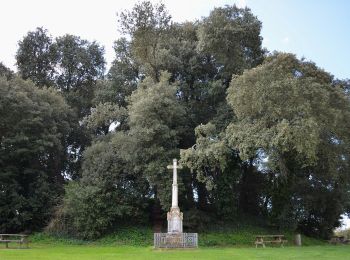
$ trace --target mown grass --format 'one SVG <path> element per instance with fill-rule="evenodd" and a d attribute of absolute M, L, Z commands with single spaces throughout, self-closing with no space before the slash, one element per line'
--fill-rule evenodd
<path fill-rule="evenodd" d="M 149 227 L 127 227 L 121 228 L 115 233 L 93 241 L 89 241 L 70 238 L 62 236 L 54 236 L 43 233 L 38 233 L 30 236 L 30 249 L 26 249 L 20 250 L 14 248 L 19 245 L 13 244 L 10 245 L 11 249 L 5 249 L 4 245 L 0 245 L 0 260 L 32 260 L 48 259 L 52 260 L 97 259 L 211 259 L 350 259 L 350 246 L 330 246 L 326 242 L 302 236 L 303 247 L 292 247 L 294 234 L 291 232 L 283 232 L 261 227 L 245 225 L 236 225 L 231 227 L 225 226 L 209 228 L 206 232 L 199 232 L 199 248 L 187 250 L 153 250 L 153 230 Z M 289 242 L 284 248 L 276 246 L 256 249 L 253 243 L 256 234 L 285 234 Z"/>
<path fill-rule="evenodd" d="M 31 236 L 30 239 L 33 243 L 42 244 L 69 245 L 84 245 L 107 246 L 118 246 L 123 245 L 140 247 L 138 246 L 146 247 L 153 244 L 153 231 L 151 227 L 125 227 L 120 229 L 116 232 L 99 239 L 91 241 L 82 240 L 61 236 L 54 236 L 43 233 L 37 233 Z M 238 226 L 226 226 L 210 228 L 207 231 L 199 232 L 199 247 L 247 247 L 252 246 L 255 239 L 255 235 L 270 234 L 281 234 L 285 235 L 288 241 L 287 245 L 293 245 L 294 237 L 294 233 L 287 231 L 278 231 L 262 227 L 247 225 L 242 225 Z M 304 246 L 321 245 L 326 245 L 325 241 L 315 239 L 304 236 L 302 236 L 302 242 Z"/>
<path fill-rule="evenodd" d="M 33 243 L 30 249 L 16 250 L 18 249 L 0 249 L 0 260 L 42 260 L 46 259 L 53 260 L 93 260 L 101 259 L 105 260 L 114 259 L 190 259 L 233 259 L 237 260 L 244 259 L 270 259 L 296 259 L 301 260 L 316 259 L 320 260 L 325 259 L 350 259 L 350 246 L 316 246 L 302 247 L 266 248 L 236 248 L 232 247 L 228 248 L 202 248 L 191 250 L 155 250 L 151 247 L 119 246 L 74 245 L 61 245 L 39 244 Z"/>

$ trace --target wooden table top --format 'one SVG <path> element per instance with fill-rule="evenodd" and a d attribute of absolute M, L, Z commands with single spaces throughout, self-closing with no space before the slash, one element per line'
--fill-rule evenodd
<path fill-rule="evenodd" d="M 284 235 L 256 235 L 256 237 L 284 237 Z"/>
<path fill-rule="evenodd" d="M 23 236 L 24 237 L 29 235 L 19 234 L 0 234 L 0 236 Z"/>

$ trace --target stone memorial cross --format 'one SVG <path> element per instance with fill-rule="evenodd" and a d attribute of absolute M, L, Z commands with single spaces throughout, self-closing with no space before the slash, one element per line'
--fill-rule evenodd
<path fill-rule="evenodd" d="M 194 248 L 198 247 L 198 233 L 183 233 L 183 214 L 180 210 L 178 203 L 178 194 L 177 173 L 177 169 L 182 169 L 183 166 L 177 165 L 177 160 L 173 158 L 173 164 L 166 167 L 173 170 L 172 196 L 172 205 L 169 212 L 167 213 L 168 229 L 168 233 L 154 233 L 154 248 Z"/>
<path fill-rule="evenodd" d="M 170 165 L 166 167 L 169 169 L 173 169 L 173 174 L 172 195 L 172 205 L 170 211 L 167 215 L 168 225 L 168 233 L 182 233 L 182 226 L 183 214 L 180 210 L 178 206 L 178 194 L 177 173 L 177 169 L 182 169 L 182 166 L 178 165 L 177 164 L 177 160 L 173 158 L 173 165 Z"/>

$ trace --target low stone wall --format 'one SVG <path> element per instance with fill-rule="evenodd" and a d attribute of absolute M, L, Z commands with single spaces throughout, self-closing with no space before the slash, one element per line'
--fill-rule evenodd
<path fill-rule="evenodd" d="M 198 246 L 198 234 L 196 233 L 154 233 L 154 248 L 197 248 Z"/>

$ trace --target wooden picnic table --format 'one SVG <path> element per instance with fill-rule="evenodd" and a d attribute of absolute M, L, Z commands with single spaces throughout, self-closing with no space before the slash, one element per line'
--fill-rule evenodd
<path fill-rule="evenodd" d="M 346 244 L 350 242 L 350 240 L 349 240 L 344 236 L 333 236 L 328 242 L 331 244 Z"/>
<path fill-rule="evenodd" d="M 27 240 L 28 235 L 18 234 L 0 234 L 0 243 L 4 243 L 6 244 L 6 248 L 8 248 L 8 244 L 11 243 L 18 243 L 20 244 L 20 248 L 22 248 L 22 245 L 25 244 L 27 249 L 28 247 L 28 238 Z"/>
<path fill-rule="evenodd" d="M 257 249 L 258 245 L 262 245 L 264 248 L 266 243 L 279 244 L 283 247 L 283 244 L 288 242 L 285 238 L 285 236 L 283 235 L 256 235 L 256 237 L 255 244 Z"/>

